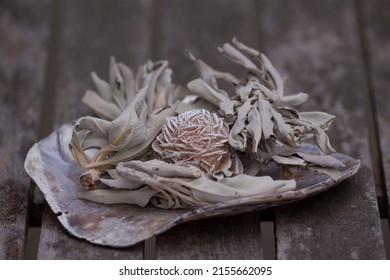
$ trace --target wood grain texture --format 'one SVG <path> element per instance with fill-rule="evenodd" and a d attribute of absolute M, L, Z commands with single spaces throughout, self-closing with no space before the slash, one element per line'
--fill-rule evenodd
<path fill-rule="evenodd" d="M 217 51 L 217 47 L 237 36 L 246 41 L 254 42 L 253 36 L 252 5 L 252 1 L 167 1 L 161 7 L 159 30 L 161 43 L 159 56 L 169 60 L 174 72 L 173 79 L 181 83 L 185 84 L 198 75 L 192 65 L 183 54 L 183 50 L 188 49 L 201 59 L 217 69 L 231 70 L 236 73 L 238 69 Z M 262 259 L 261 243 L 260 218 L 257 213 L 225 218 L 216 218 L 211 220 L 199 221 L 183 224 L 157 237 L 156 250 L 158 259 Z"/>
<path fill-rule="evenodd" d="M 303 201 L 275 209 L 275 221 L 277 258 L 282 259 L 383 259 L 385 255 L 380 221 L 370 160 L 367 123 L 368 118 L 366 105 L 368 98 L 368 94 L 361 49 L 359 41 L 354 5 L 354 1 L 261 1 L 261 8 L 259 12 L 259 23 L 263 35 L 264 49 L 281 73 L 289 77 L 287 93 L 294 93 L 300 91 L 309 92 L 310 100 L 301 110 L 322 110 L 338 116 L 335 123 L 329 134 L 336 150 L 362 160 L 363 166 L 358 174 L 332 190 Z"/>
<path fill-rule="evenodd" d="M 29 203 L 30 181 L 24 170 L 23 163 L 28 150 L 36 140 L 36 133 L 39 122 L 39 114 L 47 53 L 46 46 L 49 22 L 48 13 L 48 1 L 42 1 L 35 3 L 28 1 L 1 1 L 0 6 L 0 111 L 0 259 L 22 259 L 24 255 Z"/>
<path fill-rule="evenodd" d="M 58 221 L 55 215 L 47 205 L 44 212 L 44 226 L 42 229 L 41 240 L 38 251 L 38 259 L 61 260 L 76 260 L 91 259 L 96 260 L 100 259 L 104 260 L 109 259 L 143 259 L 143 244 L 141 243 L 127 249 L 122 249 L 93 245 L 86 241 L 74 237 L 67 233 L 66 231 Z"/>
<path fill-rule="evenodd" d="M 108 77 L 110 56 L 114 56 L 118 62 L 123 62 L 134 70 L 141 64 L 145 63 L 150 56 L 149 33 L 151 1 L 133 1 L 119 0 L 113 1 L 95 0 L 80 1 L 66 0 L 63 7 L 64 19 L 60 48 L 58 74 L 58 92 L 56 102 L 55 126 L 59 127 L 63 123 L 72 121 L 91 112 L 84 104 L 80 102 L 82 97 L 87 89 L 95 90 L 90 75 L 92 71 L 96 72 L 101 78 L 107 81 Z"/>
<path fill-rule="evenodd" d="M 372 95 L 374 99 L 374 104 L 376 108 L 376 116 L 379 134 L 379 141 L 381 158 L 379 160 L 383 166 L 384 175 L 384 179 L 381 183 L 387 194 L 387 205 L 388 217 L 390 217 L 390 202 L 388 198 L 390 197 L 390 107 L 390 97 L 389 93 L 390 79 L 390 25 L 388 19 L 388 12 L 390 9 L 390 1 L 374 0 L 376 1 L 362 1 L 361 10 L 363 18 L 364 30 L 364 37 L 367 41 L 368 60 L 370 64 L 368 69 L 372 84 Z"/>
<path fill-rule="evenodd" d="M 197 1 L 185 0 L 173 0 L 165 3 L 159 7 L 160 12 L 159 16 L 161 23 L 157 25 L 159 28 L 160 44 L 158 57 L 165 59 L 169 59 L 170 64 L 174 71 L 173 77 L 175 81 L 184 84 L 199 76 L 192 64 L 184 55 L 184 50 L 189 50 L 200 59 L 203 60 L 216 69 L 221 69 L 235 73 L 242 73 L 240 68 L 220 54 L 217 48 L 226 42 L 230 42 L 233 37 L 238 37 L 246 42 L 253 44 L 256 42 L 255 25 L 254 23 L 252 1 L 244 0 L 239 1 L 235 0 L 221 0 L 213 1 L 201 0 Z"/>
<path fill-rule="evenodd" d="M 259 213 L 250 213 L 252 214 L 238 215 L 229 217 L 217 218 L 191 222 L 177 226 L 161 236 L 157 236 L 156 249 L 157 259 L 227 259 L 262 259 L 262 250 L 260 241 L 261 237 L 260 227 L 260 217 Z"/>
<path fill-rule="evenodd" d="M 71 0 L 63 2 L 63 20 L 57 70 L 58 76 L 55 106 L 55 124 L 56 128 L 64 123 L 72 121 L 83 115 L 92 114 L 80 101 L 85 91 L 93 88 L 89 73 L 95 70 L 101 78 L 108 80 L 108 71 L 110 55 L 114 55 L 117 59 L 135 68 L 141 63 L 145 62 L 149 54 L 149 19 L 150 1 L 84 1 Z M 73 238 L 66 234 L 57 220 L 49 210 L 43 216 L 41 237 L 38 258 L 49 259 L 90 259 L 139 259 L 143 257 L 142 250 L 142 244 L 126 250 L 112 250 L 99 247 Z"/>

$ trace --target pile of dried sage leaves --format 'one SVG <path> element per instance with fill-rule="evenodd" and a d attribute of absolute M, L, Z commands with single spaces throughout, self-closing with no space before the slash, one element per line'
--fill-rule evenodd
<path fill-rule="evenodd" d="M 299 112 L 295 107 L 309 99 L 307 94 L 284 95 L 284 81 L 265 55 L 234 39 L 232 44 L 226 43 L 219 50 L 225 57 L 243 67 L 246 76 L 238 78 L 229 73 L 217 71 L 187 51 L 187 56 L 201 76 L 184 86 L 172 84 L 172 72 L 167 61 L 147 62 L 134 73 L 123 63 L 117 63 L 113 57 L 110 62 L 109 83 L 92 73 L 92 79 L 98 92 L 88 90 L 82 100 L 97 116 L 81 117 L 74 126 L 70 148 L 75 160 L 84 171 L 80 177 L 80 185 L 85 188 L 78 193 L 80 198 L 104 204 L 126 203 L 144 206 L 150 204 L 162 208 L 180 208 L 201 206 L 249 196 L 279 193 L 296 189 L 295 179 L 275 180 L 261 172 L 267 164 L 276 163 L 287 170 L 291 167 L 307 168 L 312 171 L 326 174 L 336 181 L 340 178 L 339 168 L 344 165 L 330 154 L 335 151 L 331 146 L 326 131 L 334 120 L 335 116 L 322 112 Z M 313 137 L 322 153 L 305 153 L 301 148 L 301 143 Z M 232 85 L 230 93 L 218 86 L 220 79 Z"/>

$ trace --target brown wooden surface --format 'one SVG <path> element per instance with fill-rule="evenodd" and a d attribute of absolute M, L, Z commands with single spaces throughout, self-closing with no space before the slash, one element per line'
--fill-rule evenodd
<path fill-rule="evenodd" d="M 376 160 L 384 166 L 380 171 L 381 186 L 387 189 L 385 202 L 387 203 L 388 217 L 390 216 L 390 204 L 389 200 L 390 194 L 390 96 L 389 92 L 390 84 L 390 69 L 389 65 L 390 51 L 390 24 L 388 18 L 388 12 L 390 9 L 390 2 L 383 0 L 378 0 L 374 1 L 362 1 L 361 5 L 361 11 L 363 20 L 365 45 L 367 53 L 366 52 L 368 63 L 367 68 L 371 84 L 371 94 L 374 100 L 374 106 L 373 110 L 377 119 L 379 148 Z"/>
<path fill-rule="evenodd" d="M 163 4 L 158 1 L 158 21 L 156 33 L 160 34 L 158 42 L 159 44 L 155 51 L 160 58 L 168 59 L 172 68 L 174 69 L 174 80 L 180 83 L 185 84 L 195 78 L 199 77 L 198 73 L 190 62 L 184 55 L 184 50 L 190 50 L 196 56 L 217 69 L 222 69 L 226 71 L 231 71 L 242 75 L 242 70 L 220 54 L 217 48 L 226 42 L 230 42 L 233 37 L 237 37 L 251 45 L 256 44 L 257 34 L 256 35 L 255 17 L 253 1 L 247 0 L 218 0 L 214 1 L 200 0 L 196 1 L 180 0 L 167 1 Z"/>
<path fill-rule="evenodd" d="M 41 93 L 43 88 L 46 57 L 46 43 L 48 35 L 48 10 L 46 6 L 48 1 L 41 1 L 35 4 L 30 1 L 1 1 L 0 6 L 0 106 L 0 259 L 19 259 L 24 257 L 25 241 L 28 223 L 27 218 L 29 203 L 30 181 L 23 167 L 25 155 L 32 144 L 37 140 L 36 133 L 39 124 Z"/>
<path fill-rule="evenodd" d="M 184 84 L 199 76 L 192 65 L 183 54 L 183 50 L 188 49 L 201 59 L 216 68 L 226 71 L 237 69 L 233 64 L 226 59 L 218 52 L 217 48 L 239 34 L 241 39 L 253 44 L 255 40 L 250 36 L 255 32 L 252 16 L 252 1 L 229 1 L 222 0 L 218 1 L 168 1 L 160 6 L 159 24 L 160 40 L 159 56 L 168 59 L 174 71 L 174 80 Z M 157 259 L 262 259 L 260 220 L 259 214 L 254 213 L 228 218 L 216 218 L 209 221 L 194 222 L 180 225 L 162 235 L 157 237 L 156 252 Z"/>
<path fill-rule="evenodd" d="M 107 80 L 108 76 L 109 59 L 111 55 L 131 66 L 136 67 L 141 63 L 145 62 L 149 55 L 149 19 L 150 1 L 73 1 L 63 1 L 61 9 L 63 19 L 58 31 L 61 32 L 57 68 L 57 85 L 54 91 L 56 93 L 54 123 L 57 128 L 63 123 L 70 122 L 85 114 L 90 113 L 85 105 L 79 102 L 87 89 L 93 89 L 90 77 L 90 72 L 95 71 L 101 77 Z M 143 259 L 143 247 L 141 243 L 127 250 L 117 250 L 101 249 L 86 242 L 82 242 L 66 235 L 55 217 L 50 211 L 45 211 L 42 222 L 42 232 L 40 242 L 38 258 L 47 259 L 55 258 L 84 259 Z M 79 250 L 82 243 L 83 249 Z"/>
<path fill-rule="evenodd" d="M 183 53 L 186 48 L 216 68 L 239 73 L 239 69 L 219 54 L 216 47 L 236 36 L 242 41 L 266 53 L 280 72 L 289 77 L 287 93 L 308 92 L 311 100 L 303 106 L 302 110 L 323 110 L 338 116 L 329 133 L 334 147 L 339 151 L 362 160 L 362 168 L 357 175 L 333 189 L 300 202 L 274 208 L 273 216 L 275 229 L 276 257 L 280 259 L 384 259 L 385 255 L 378 203 L 381 203 L 382 215 L 389 217 L 390 175 L 390 101 L 388 92 L 390 76 L 390 25 L 388 21 L 389 1 L 383 0 L 306 1 L 270 0 L 184 0 L 162 1 L 157 0 L 113 1 L 73 0 L 53 1 L 1 0 L 0 6 L 0 259 L 23 259 L 29 215 L 30 181 L 23 169 L 23 163 L 27 152 L 34 142 L 59 126 L 91 112 L 79 102 L 86 89 L 94 89 L 89 75 L 93 70 L 107 80 L 110 54 L 134 68 L 148 59 L 168 59 L 174 71 L 173 80 L 184 84 L 198 75 Z M 191 222 L 176 227 L 148 242 L 146 247 L 156 248 L 156 252 L 150 251 L 144 256 L 142 243 L 128 249 L 113 249 L 94 245 L 70 236 L 60 224 L 47 205 L 43 216 L 38 259 L 138 259 L 154 257 L 161 259 L 263 259 L 260 223 L 263 212 Z"/>
<path fill-rule="evenodd" d="M 104 260 L 109 259 L 143 259 L 143 248 L 142 244 L 138 244 L 128 249 L 118 249 L 107 247 L 93 245 L 86 241 L 74 237 L 68 234 L 62 225 L 58 222 L 57 218 L 48 206 L 45 209 L 42 224 L 41 240 L 38 251 L 38 259 L 55 260 L 61 259 L 64 260 L 100 259 Z"/>
<path fill-rule="evenodd" d="M 254 259 L 263 259 L 261 243 L 261 236 L 260 217 L 259 213 L 252 213 L 250 214 L 219 218 L 214 218 L 200 221 L 190 222 L 176 227 L 160 236 L 157 236 L 156 249 L 157 259 Z"/>
<path fill-rule="evenodd" d="M 277 246 L 277 258 L 282 259 L 380 259 L 385 258 L 384 247 L 369 151 L 368 119 L 370 118 L 367 107 L 368 93 L 354 5 L 354 1 L 262 1 L 259 17 L 261 30 L 264 35 L 264 49 L 275 63 L 277 68 L 289 78 L 288 93 L 303 91 L 310 93 L 310 101 L 305 104 L 304 109 L 325 111 L 337 116 L 336 123 L 329 133 L 336 150 L 362 160 L 362 168 L 358 174 L 333 190 L 301 202 L 275 208 L 275 223 Z"/>

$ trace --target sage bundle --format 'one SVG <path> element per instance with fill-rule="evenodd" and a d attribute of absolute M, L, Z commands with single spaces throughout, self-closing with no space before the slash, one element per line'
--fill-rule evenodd
<path fill-rule="evenodd" d="M 100 178 L 105 185 L 105 187 L 84 191 L 79 193 L 79 197 L 85 199 L 99 203 L 108 204 L 128 203 L 137 205 L 143 207 L 150 203 L 157 207 L 166 209 L 175 208 L 183 208 L 203 206 L 207 205 L 250 196 L 259 196 L 274 193 L 279 193 L 295 189 L 296 184 L 295 180 L 274 180 L 268 176 L 264 176 L 258 177 L 241 174 L 234 177 L 225 177 L 218 181 L 208 178 L 199 168 L 192 166 L 186 166 L 168 163 L 158 160 L 152 160 L 148 161 L 132 161 L 118 164 L 115 170 L 110 170 L 110 179 Z"/>
<path fill-rule="evenodd" d="M 236 150 L 244 153 L 254 160 L 249 172 L 256 174 L 266 165 L 273 162 L 286 167 L 304 167 L 317 172 L 325 173 L 337 181 L 340 177 L 339 168 L 343 166 L 340 161 L 329 155 L 335 151 L 330 144 L 329 138 L 325 132 L 334 120 L 335 116 L 322 112 L 315 111 L 311 112 L 299 112 L 295 107 L 307 101 L 308 97 L 307 93 L 299 93 L 292 95 L 284 95 L 284 81 L 271 62 L 265 55 L 241 43 L 237 39 L 233 39 L 233 44 L 225 43 L 219 50 L 225 57 L 246 69 L 246 75 L 242 80 L 229 73 L 221 72 L 214 69 L 188 52 L 187 56 L 194 64 L 201 76 L 187 84 L 188 90 L 218 107 L 220 115 L 225 118 L 231 126 L 229 137 L 229 144 Z M 302 151 L 300 143 L 314 136 L 318 146 L 324 154 L 310 154 Z M 220 79 L 225 80 L 233 86 L 234 90 L 228 94 L 225 90 L 219 88 L 218 83 Z"/>
<path fill-rule="evenodd" d="M 83 117 L 78 119 L 74 127 L 70 148 L 76 161 L 85 172 L 80 178 L 81 186 L 93 188 L 100 175 L 120 162 L 146 157 L 152 142 L 160 131 L 167 117 L 174 115 L 177 105 L 177 101 L 186 95 L 186 89 L 180 86 L 171 83 L 171 76 L 172 72 L 166 61 L 153 62 L 149 61 L 139 69 L 136 75 L 123 63 L 117 63 L 114 58 L 110 60 L 109 83 L 101 79 L 93 72 L 91 76 L 98 92 L 88 90 L 82 100 L 87 106 L 91 108 L 98 117 Z"/>
<path fill-rule="evenodd" d="M 326 132 L 336 117 L 323 112 L 299 112 L 295 107 L 305 102 L 309 98 L 305 92 L 292 95 L 284 95 L 284 81 L 266 56 L 234 39 L 232 44 L 226 43 L 219 49 L 222 54 L 245 69 L 246 75 L 240 79 L 227 72 L 217 71 L 188 52 L 186 54 L 198 70 L 200 77 L 188 83 L 186 87 L 172 84 L 172 72 L 167 61 L 148 62 L 139 68 L 135 75 L 124 63 L 117 63 L 113 57 L 110 62 L 109 83 L 92 73 L 92 78 L 98 92 L 87 91 L 82 100 L 98 117 L 84 116 L 75 122 L 70 146 L 74 159 L 84 171 L 80 177 L 80 183 L 85 189 L 79 192 L 79 198 L 106 204 L 128 203 L 143 207 L 149 204 L 164 209 L 203 206 L 251 196 L 255 197 L 291 191 L 296 188 L 296 180 L 274 180 L 266 174 L 258 175 L 269 163 L 274 162 L 284 167 L 302 167 L 327 174 L 336 181 L 341 177 L 338 169 L 344 165 L 330 154 L 334 152 Z M 307 153 L 300 147 L 303 142 L 314 137 L 321 153 Z M 231 83 L 233 90 L 228 92 L 218 86 L 221 79 Z"/>

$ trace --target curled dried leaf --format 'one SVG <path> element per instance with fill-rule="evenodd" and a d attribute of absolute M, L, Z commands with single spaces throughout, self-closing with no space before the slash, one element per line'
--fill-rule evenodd
<path fill-rule="evenodd" d="M 185 54 L 199 72 L 200 78 L 190 81 L 186 87 L 172 84 L 171 73 L 167 61 L 147 62 L 135 74 L 125 65 L 110 58 L 109 82 L 102 80 L 93 72 L 91 76 L 98 92 L 87 91 L 83 100 L 99 117 L 82 117 L 76 122 L 70 144 L 73 156 L 84 171 L 80 178 L 80 184 L 89 190 L 78 193 L 80 198 L 105 204 L 128 203 L 143 206 L 150 204 L 162 208 L 177 208 L 202 206 L 250 196 L 259 196 L 293 190 L 296 186 L 295 180 L 274 180 L 268 176 L 256 177 L 263 167 L 271 162 L 281 165 L 285 174 L 291 176 L 290 167 L 303 167 L 326 174 L 335 180 L 339 180 L 342 163 L 328 154 L 334 151 L 325 132 L 336 117 L 323 112 L 299 112 L 295 107 L 307 101 L 308 96 L 305 92 L 285 96 L 286 79 L 282 78 L 267 56 L 234 39 L 232 44 L 226 43 L 219 50 L 227 58 L 244 68 L 246 76 L 238 78 L 229 73 L 216 70 L 189 52 Z M 314 136 L 322 153 L 305 153 L 301 148 L 302 142 Z M 232 85 L 229 93 L 218 84 L 221 79 Z M 245 158 L 245 173 L 240 157 Z"/>
<path fill-rule="evenodd" d="M 218 71 L 213 69 L 205 63 L 191 55 L 190 59 L 200 72 L 200 78 L 188 83 L 188 87 L 191 92 L 219 107 L 219 113 L 226 118 L 231 126 L 229 141 L 230 145 L 237 150 L 246 153 L 252 158 L 264 164 L 274 161 L 282 165 L 294 166 L 315 166 L 321 167 L 317 159 L 289 154 L 290 155 L 277 154 L 285 147 L 293 148 L 295 152 L 304 140 L 310 139 L 314 134 L 316 138 L 318 147 L 327 155 L 336 151 L 331 147 L 329 139 L 325 132 L 334 120 L 334 116 L 323 112 L 300 112 L 290 106 L 297 106 L 307 101 L 308 97 L 307 93 L 299 93 L 291 95 L 285 95 L 284 81 L 268 57 L 258 51 L 247 46 L 234 38 L 232 44 L 226 43 L 218 50 L 228 59 L 245 68 L 248 72 L 245 78 L 239 79 L 234 77 L 233 87 L 236 92 L 221 96 L 218 93 Z M 337 166 L 327 168 L 334 168 L 337 174 Z M 324 156 L 324 162 L 330 158 Z"/>
<path fill-rule="evenodd" d="M 136 78 L 128 67 L 121 63 L 117 63 L 112 57 L 110 61 L 109 83 L 99 78 L 95 73 L 91 75 L 99 94 L 88 90 L 82 100 L 97 114 L 99 118 L 89 117 L 82 117 L 75 123 L 72 139 L 70 145 L 74 157 L 82 169 L 86 170 L 83 179 L 88 178 L 89 170 L 96 170 L 100 175 L 120 162 L 130 160 L 148 153 L 152 143 L 164 124 L 166 118 L 175 114 L 179 100 L 188 93 L 183 87 L 172 85 L 170 76 L 172 72 L 168 67 L 168 63 L 164 61 L 154 63 L 150 61 L 141 67 Z M 90 184 L 94 185 L 95 178 Z"/>
<path fill-rule="evenodd" d="M 171 164 L 156 160 L 143 162 L 138 161 L 119 164 L 116 169 L 119 177 L 110 180 L 104 179 L 100 181 L 107 183 L 108 188 L 85 191 L 78 193 L 80 198 L 100 203 L 108 204 L 125 203 L 138 205 L 143 207 L 150 203 L 160 208 L 182 208 L 187 207 L 202 206 L 250 196 L 258 196 L 289 191 L 295 189 L 296 185 L 295 180 L 274 180 L 268 176 L 257 177 L 241 174 L 231 178 L 226 177 L 219 181 L 215 181 L 203 175 L 197 176 L 202 173 L 197 167 L 191 167 L 194 174 L 187 173 L 188 177 L 175 177 L 173 172 L 183 169 L 183 165 Z M 156 171 L 157 166 L 162 168 Z M 132 184 L 127 187 L 127 183 Z"/>

